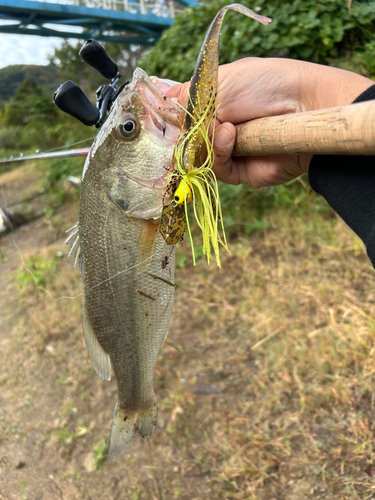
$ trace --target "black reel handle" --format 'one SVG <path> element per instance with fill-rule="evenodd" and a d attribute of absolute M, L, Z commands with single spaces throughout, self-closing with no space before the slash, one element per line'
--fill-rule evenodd
<path fill-rule="evenodd" d="M 100 116 L 100 110 L 93 104 L 91 102 L 79 87 L 72 81 L 68 80 L 59 87 L 55 93 L 53 99 L 54 104 L 62 111 L 72 116 L 80 121 L 85 125 L 90 126 L 95 125 L 98 123 Z"/>
<path fill-rule="evenodd" d="M 82 47 L 79 53 L 82 60 L 91 66 L 95 69 L 105 78 L 110 80 L 115 78 L 118 73 L 118 68 L 116 63 L 112 59 L 105 51 L 103 47 L 94 39 L 89 39 Z"/>

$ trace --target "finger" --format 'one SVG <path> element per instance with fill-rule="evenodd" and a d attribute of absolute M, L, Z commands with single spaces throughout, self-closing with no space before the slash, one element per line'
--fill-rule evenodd
<path fill-rule="evenodd" d="M 232 156 L 234 146 L 236 138 L 236 130 L 234 125 L 228 122 L 220 125 L 215 129 L 213 146 L 214 154 L 214 165 L 213 169 L 217 179 L 227 183 L 231 176 L 232 164 L 233 163 Z"/>
<path fill-rule="evenodd" d="M 263 187 L 276 186 L 287 182 L 300 176 L 305 171 L 301 168 L 300 161 L 300 157 L 296 155 L 288 156 L 240 157 L 232 161 L 232 169 L 228 178 L 227 182 L 233 184 L 240 183 L 247 184 L 257 189 Z"/>
<path fill-rule="evenodd" d="M 177 85 L 175 85 L 166 90 L 165 94 L 168 98 L 172 99 L 172 98 L 176 99 L 179 104 L 185 108 L 187 107 L 188 99 L 188 91 L 190 87 L 190 82 L 185 82 L 185 83 Z"/>
<path fill-rule="evenodd" d="M 151 80 L 159 90 L 165 94 L 167 90 L 171 88 L 171 84 L 167 81 L 163 79 L 159 79 L 158 77 L 152 76 L 150 78 Z"/>

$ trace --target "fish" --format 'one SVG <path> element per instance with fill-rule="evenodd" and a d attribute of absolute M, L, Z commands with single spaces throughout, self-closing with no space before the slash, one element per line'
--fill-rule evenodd
<path fill-rule="evenodd" d="M 166 97 L 146 72 L 139 68 L 135 70 L 131 84 L 125 85 L 113 103 L 107 119 L 98 134 L 86 159 L 82 176 L 78 222 L 70 230 L 66 242 L 70 247 L 69 253 L 79 265 L 83 286 L 82 322 L 84 338 L 92 365 L 98 375 L 108 381 L 113 370 L 119 392 L 113 415 L 107 455 L 108 462 L 114 460 L 130 446 L 134 436 L 150 438 L 156 428 L 157 402 L 153 385 L 157 359 L 171 320 L 174 296 L 175 244 L 168 244 L 160 230 L 161 225 L 171 229 L 171 224 L 183 225 L 183 221 L 176 216 L 171 189 L 171 173 L 176 172 L 176 145 L 180 142 L 184 124 L 189 131 L 205 112 L 207 98 L 212 103 L 217 91 L 218 44 L 222 19 L 227 9 L 234 9 L 258 19 L 258 15 L 237 3 L 221 9 L 208 32 L 198 59 L 191 86 L 191 107 L 186 111 Z M 190 160 L 196 161 L 202 148 L 200 135 L 193 133 L 186 143 L 185 169 L 194 168 Z M 181 230 L 176 226 L 177 240 L 181 239 Z M 163 209 L 169 207 L 168 215 L 163 218 Z"/>
<path fill-rule="evenodd" d="M 114 411 L 109 441 L 108 460 L 114 460 L 131 444 L 134 434 L 148 439 L 154 432 L 157 415 L 157 403 L 153 388 L 154 372 L 161 344 L 164 340 L 171 318 L 175 288 L 174 284 L 175 248 L 167 245 L 158 230 L 162 208 L 166 194 L 169 174 L 173 166 L 174 147 L 180 133 L 184 115 L 183 111 L 163 94 L 143 70 L 138 67 L 134 73 L 132 83 L 126 86 L 115 101 L 107 119 L 96 137 L 85 163 L 82 176 L 78 222 L 71 228 L 66 242 L 70 245 L 70 253 L 79 264 L 83 285 L 82 323 L 85 342 L 93 366 L 98 375 L 105 380 L 110 380 L 113 368 L 118 390 L 118 400 Z"/>

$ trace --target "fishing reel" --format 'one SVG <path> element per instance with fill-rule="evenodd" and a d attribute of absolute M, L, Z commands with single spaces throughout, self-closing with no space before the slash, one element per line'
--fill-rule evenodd
<path fill-rule="evenodd" d="M 55 93 L 53 99 L 53 103 L 62 111 L 72 116 L 77 119 L 86 126 L 94 126 L 98 128 L 104 123 L 106 112 L 109 111 L 113 103 L 121 91 L 130 81 L 125 82 L 119 87 L 116 85 L 121 77 L 117 65 L 105 51 L 103 47 L 94 39 L 89 39 L 82 47 L 79 53 L 82 60 L 94 68 L 105 78 L 111 80 L 110 84 L 105 84 L 99 87 L 96 93 L 96 106 L 89 100 L 80 87 L 70 80 L 67 81 L 60 86 Z"/>

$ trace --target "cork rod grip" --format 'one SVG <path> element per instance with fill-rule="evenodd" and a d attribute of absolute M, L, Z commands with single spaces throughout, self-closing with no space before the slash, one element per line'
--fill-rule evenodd
<path fill-rule="evenodd" d="M 255 119 L 248 122 L 236 125 L 237 137 L 233 156 L 258 156 L 275 155 L 306 154 L 375 155 L 375 100 L 340 107 L 286 115 Z"/>

